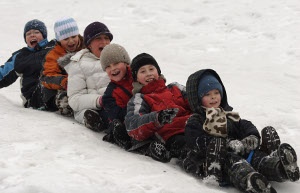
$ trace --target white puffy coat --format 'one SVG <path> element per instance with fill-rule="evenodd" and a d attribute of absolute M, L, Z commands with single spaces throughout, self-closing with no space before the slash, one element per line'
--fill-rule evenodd
<path fill-rule="evenodd" d="M 69 98 L 68 102 L 70 106 L 74 111 L 74 117 L 78 122 L 83 123 L 83 114 L 86 109 L 97 109 L 96 103 L 99 96 L 103 95 L 110 80 L 107 74 L 103 70 L 101 66 L 100 59 L 93 54 L 87 49 L 83 49 L 71 57 L 71 61 L 65 68 L 68 74 L 68 80 L 67 93 Z"/>

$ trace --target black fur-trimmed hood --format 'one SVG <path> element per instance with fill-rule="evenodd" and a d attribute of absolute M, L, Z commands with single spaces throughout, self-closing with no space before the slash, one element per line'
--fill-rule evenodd
<path fill-rule="evenodd" d="M 196 113 L 203 113 L 203 110 L 200 104 L 201 104 L 201 100 L 198 95 L 198 89 L 199 81 L 204 74 L 209 73 L 217 78 L 221 85 L 222 85 L 223 91 L 223 97 L 221 103 L 221 107 L 226 111 L 232 111 L 233 107 L 229 106 L 227 99 L 227 95 L 226 90 L 219 76 L 214 70 L 210 69 L 202 69 L 204 70 L 200 70 L 194 73 L 189 76 L 186 85 L 186 90 L 188 101 L 193 112 Z"/>

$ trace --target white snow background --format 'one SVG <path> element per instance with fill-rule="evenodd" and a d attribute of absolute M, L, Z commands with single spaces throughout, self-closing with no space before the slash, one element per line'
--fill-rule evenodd
<path fill-rule="evenodd" d="M 54 39 L 54 22 L 61 17 L 70 16 L 77 21 L 81 35 L 87 25 L 95 21 L 105 22 L 115 37 L 112 42 L 120 44 L 126 48 L 132 58 L 142 52 L 148 52 L 156 58 L 168 83 L 175 81 L 185 85 L 188 76 L 199 69 L 208 68 L 215 69 L 221 77 L 227 90 L 230 105 L 244 118 L 252 121 L 260 131 L 265 126 L 272 125 L 277 129 L 282 141 L 290 143 L 300 155 L 300 28 L 300 0 L 294 0 L 163 0 L 112 0 L 108 1 L 98 0 L 42 0 L 1 0 L 0 5 L 0 61 L 3 65 L 13 52 L 24 46 L 23 30 L 26 22 L 36 18 L 44 21 L 48 29 L 48 39 Z M 210 193 L 217 192 L 234 193 L 240 192 L 231 187 L 218 187 L 212 183 L 197 179 L 181 170 L 173 160 L 167 164 L 154 161 L 148 157 L 127 152 L 114 145 L 102 141 L 103 134 L 95 133 L 72 120 L 53 113 L 23 108 L 21 103 L 19 79 L 12 85 L 0 90 L 0 193 L 192 193 L 201 192 Z M 289 182 L 281 183 L 271 182 L 278 192 L 297 193 L 300 188 L 300 182 L 293 183 Z"/>

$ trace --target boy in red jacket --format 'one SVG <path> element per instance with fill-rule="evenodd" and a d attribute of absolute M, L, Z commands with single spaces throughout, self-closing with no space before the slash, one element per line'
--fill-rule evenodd
<path fill-rule="evenodd" d="M 125 117 L 125 124 L 129 136 L 143 144 L 148 141 L 151 142 L 146 154 L 157 160 L 164 162 L 168 162 L 171 157 L 179 157 L 185 144 L 184 133 L 185 124 L 191 113 L 185 94 L 185 87 L 176 83 L 172 83 L 166 86 L 166 80 L 162 74 L 159 66 L 155 59 L 150 55 L 146 53 L 141 53 L 132 60 L 131 68 L 134 82 L 133 84 L 134 88 L 133 92 L 134 96 L 129 100 L 127 107 L 127 113 Z M 167 155 L 169 151 L 171 155 Z"/>

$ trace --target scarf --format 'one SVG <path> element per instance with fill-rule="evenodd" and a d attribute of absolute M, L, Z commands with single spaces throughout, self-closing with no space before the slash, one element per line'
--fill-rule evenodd
<path fill-rule="evenodd" d="M 227 117 L 235 122 L 238 122 L 240 119 L 240 117 L 238 113 L 229 111 L 224 111 L 224 109 L 220 108 L 207 108 L 203 107 L 206 111 L 206 119 L 203 125 L 203 128 L 208 134 L 219 137 L 227 137 L 228 132 L 227 129 Z"/>

